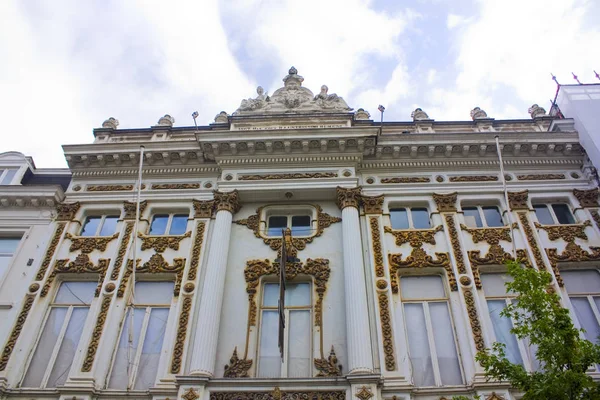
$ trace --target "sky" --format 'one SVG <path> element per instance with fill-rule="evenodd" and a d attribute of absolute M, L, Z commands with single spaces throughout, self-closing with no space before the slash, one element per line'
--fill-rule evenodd
<path fill-rule="evenodd" d="M 593 71 L 600 71 L 600 0 L 219 0 L 173 1 L 123 0 L 4 0 L 0 2 L 0 88 L 1 130 L 0 151 L 18 151 L 33 157 L 37 167 L 66 167 L 61 145 L 92 143 L 92 131 L 111 115 L 120 121 L 119 129 L 152 127 L 165 113 L 175 117 L 175 126 L 193 126 L 192 111 L 199 111 L 198 125 L 208 125 L 221 110 L 233 113 L 244 98 L 256 97 L 256 87 L 261 84 L 269 94 L 284 85 L 282 79 L 293 64 L 305 79 L 303 85 L 317 94 L 322 83 L 345 100 L 353 109 L 364 108 L 378 121 L 377 105 L 385 105 L 385 121 L 409 121 L 411 112 L 419 106 L 434 120 L 470 120 L 470 109 L 479 106 L 495 119 L 528 118 L 527 108 L 535 103 L 548 109 L 557 87 L 550 77 L 552 72 L 561 84 L 574 84 L 573 71 L 583 83 L 598 83 Z"/>

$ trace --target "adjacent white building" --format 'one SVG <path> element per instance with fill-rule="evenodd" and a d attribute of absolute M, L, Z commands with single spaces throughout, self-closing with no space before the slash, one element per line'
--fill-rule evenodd
<path fill-rule="evenodd" d="M 168 114 L 150 128 L 120 129 L 114 117 L 94 131 L 94 143 L 63 146 L 70 171 L 41 172 L 18 152 L 0 155 L 0 169 L 23 162 L 7 187 L 0 174 L 0 274 L 0 351 L 0 397 L 14 399 L 203 399 L 207 400 L 266 399 L 449 399 L 454 395 L 480 395 L 485 399 L 518 399 L 506 384 L 487 382 L 474 354 L 497 341 L 505 342 L 509 357 L 532 371 L 537 366 L 528 346 L 510 334 L 511 322 L 497 315 L 510 298 L 505 292 L 503 262 L 516 255 L 528 265 L 553 272 L 556 287 L 577 323 L 594 339 L 600 332 L 597 298 L 600 294 L 600 218 L 597 192 L 576 130 L 567 119 L 549 129 L 554 120 L 537 106 L 528 120 L 495 120 L 476 107 L 470 121 L 436 121 L 417 108 L 410 121 L 376 123 L 365 109 L 354 110 L 324 85 L 317 95 L 302 85 L 303 79 L 292 66 L 281 87 L 268 96 L 260 87 L 255 98 L 245 99 L 234 113 L 220 112 L 209 126 L 176 127 Z M 282 230 L 289 228 L 287 251 L 283 351 L 278 349 L 280 253 L 283 245 Z M 140 217 L 136 222 L 136 182 L 142 145 L 144 149 Z M 67 188 L 44 186 L 38 178 L 45 174 L 66 178 Z M 496 145 L 497 135 L 503 157 L 509 204 L 505 203 Z M 38 176 L 29 185 L 25 175 Z"/>

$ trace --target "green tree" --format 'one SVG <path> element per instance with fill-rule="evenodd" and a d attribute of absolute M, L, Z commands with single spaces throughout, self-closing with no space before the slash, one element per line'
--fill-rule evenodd
<path fill-rule="evenodd" d="M 525 393 L 523 400 L 545 400 L 600 399 L 600 385 L 586 374 L 587 370 L 600 362 L 600 346 L 582 338 L 581 331 L 574 326 L 567 309 L 561 306 L 559 297 L 551 288 L 552 277 L 548 272 L 538 271 L 533 268 L 523 268 L 518 262 L 508 262 L 508 275 L 513 276 L 513 281 L 506 284 L 508 292 L 516 294 L 516 302 L 508 306 L 501 312 L 502 316 L 512 318 L 514 322 L 513 333 L 520 339 L 527 338 L 535 351 L 540 367 L 536 372 L 527 372 L 523 366 L 511 363 L 506 357 L 504 343 L 494 343 L 491 350 L 480 352 L 476 355 L 476 359 L 484 369 L 488 380 L 507 381 L 515 388 Z"/>

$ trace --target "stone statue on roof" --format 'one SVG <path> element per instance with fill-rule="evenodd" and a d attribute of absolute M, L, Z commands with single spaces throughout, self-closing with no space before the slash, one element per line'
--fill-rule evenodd
<path fill-rule="evenodd" d="M 545 109 L 541 107 L 537 104 L 533 104 L 528 110 L 528 112 L 531 116 L 531 118 L 535 119 L 535 118 L 547 116 L 546 111 Z"/>
<path fill-rule="evenodd" d="M 270 99 L 268 95 L 266 95 L 262 86 L 257 86 L 257 92 L 258 96 L 253 99 L 251 98 L 242 100 L 241 104 L 238 110 L 243 111 L 250 111 L 258 109 L 263 108 Z"/>
<path fill-rule="evenodd" d="M 470 113 L 472 120 L 483 119 L 489 118 L 486 112 L 479 107 L 475 107 Z"/>
<path fill-rule="evenodd" d="M 420 108 L 416 108 L 411 114 L 411 116 L 413 119 L 413 121 L 426 120 L 430 119 L 427 113 L 425 112 Z"/>

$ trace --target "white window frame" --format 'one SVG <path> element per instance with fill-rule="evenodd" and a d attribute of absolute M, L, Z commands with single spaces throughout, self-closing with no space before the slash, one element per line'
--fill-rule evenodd
<path fill-rule="evenodd" d="M 286 324 L 284 330 L 284 349 L 285 349 L 283 362 L 281 363 L 280 374 L 279 378 L 287 378 L 288 371 L 289 351 L 289 332 L 290 310 L 309 311 L 310 318 L 309 348 L 309 374 L 306 378 L 313 378 L 313 339 L 312 328 L 314 324 L 313 299 L 313 282 L 310 280 L 300 280 L 298 281 L 287 281 L 290 283 L 295 283 L 299 284 L 304 283 L 309 283 L 309 299 L 308 306 L 290 306 L 286 305 L 284 309 L 284 313 Z M 280 282 L 272 281 L 265 281 L 261 283 L 261 296 L 259 309 L 260 313 L 260 317 L 259 328 L 257 336 L 258 340 L 257 353 L 257 376 L 259 375 L 260 367 L 261 330 L 262 328 L 263 311 L 267 310 L 271 312 L 278 310 L 278 306 L 264 306 L 264 288 L 266 284 L 277 284 Z"/>
<path fill-rule="evenodd" d="M 0 166 L 0 185 L 10 185 L 13 183 L 16 176 L 19 175 L 19 170 L 20 168 L 16 167 L 18 168 L 7 166 L 3 166 L 5 167 Z M 2 183 L 5 178 L 7 175 L 9 170 L 14 170 L 16 171 L 12 178 L 10 182 L 6 183 Z"/>
<path fill-rule="evenodd" d="M 267 207 L 263 210 L 263 214 L 261 220 L 261 227 L 260 232 L 263 237 L 267 238 L 280 237 L 281 233 L 275 236 L 269 236 L 269 219 L 272 217 L 287 217 L 287 222 L 286 227 L 292 229 L 292 217 L 299 216 L 310 216 L 310 227 L 309 225 L 310 233 L 307 235 L 293 235 L 297 237 L 313 237 L 316 233 L 317 215 L 315 206 L 309 205 L 297 205 L 295 206 L 273 206 Z"/>
<path fill-rule="evenodd" d="M 506 226 L 506 222 L 503 213 L 502 209 L 497 205 L 492 204 L 490 205 L 472 205 L 466 204 L 460 206 L 463 211 L 463 220 L 465 224 L 470 228 L 476 229 L 487 228 L 500 228 Z M 498 211 L 503 224 L 502 226 L 496 227 L 489 227 L 483 211 L 483 207 L 495 207 Z M 469 226 L 466 221 L 466 217 L 464 213 L 464 208 L 476 208 L 479 214 L 480 218 L 482 222 L 482 227 L 476 227 L 478 226 L 473 227 Z"/>
<path fill-rule="evenodd" d="M 15 257 L 19 252 L 24 242 L 23 239 L 25 235 L 25 232 L 19 231 L 11 232 L 13 231 L 0 231 L 0 239 L 14 239 L 18 238 L 19 242 L 15 248 L 14 252 L 10 253 L 0 253 L 0 257 L 5 257 L 9 259 L 6 269 L 3 274 L 0 270 L 0 288 L 4 280 L 4 278 L 8 273 L 11 268 L 14 261 Z"/>
<path fill-rule="evenodd" d="M 565 291 L 569 300 L 569 308 L 573 317 L 576 322 L 576 326 L 582 328 L 581 323 L 577 317 L 575 310 L 571 303 L 571 298 L 574 297 L 582 298 L 586 297 L 590 305 L 593 313 L 596 318 L 596 322 L 600 325 L 600 310 L 595 303 L 593 299 L 595 297 L 600 298 L 600 292 L 592 293 L 569 293 L 565 286 Z M 600 270 L 597 268 L 583 268 L 581 269 L 566 269 L 563 271 L 594 271 L 600 275 Z M 582 333 L 584 339 L 586 334 Z"/>
<path fill-rule="evenodd" d="M 538 223 L 543 224 L 538 219 L 537 214 L 535 211 L 535 206 L 540 206 L 544 205 L 549 211 L 554 223 L 553 225 L 571 225 L 569 224 L 562 224 L 559 222 L 557 217 L 552 206 L 555 205 L 566 205 L 574 220 L 574 224 L 579 223 L 574 213 L 570 204 L 566 202 L 556 201 L 558 202 L 535 202 L 532 204 L 534 211 L 535 216 Z"/>
<path fill-rule="evenodd" d="M 445 302 L 448 309 L 451 326 L 451 330 L 457 356 L 462 383 L 460 384 L 465 384 L 465 375 L 462 364 L 461 354 L 457 338 L 453 316 L 446 279 L 441 274 L 426 274 L 421 276 L 436 276 L 441 278 L 445 296 L 444 298 L 409 299 L 405 300 L 402 296 L 402 290 L 399 291 L 400 301 L 402 308 L 402 312 L 404 331 L 404 335 L 406 339 L 406 351 L 410 360 L 410 347 L 408 331 L 406 329 L 407 325 L 406 314 L 404 305 L 408 303 L 419 303 L 423 304 L 423 308 L 425 323 L 434 376 L 435 387 L 443 387 L 437 353 L 435 341 L 429 308 L 429 303 L 436 303 Z M 400 274 L 398 283 L 400 287 L 400 281 L 403 277 L 418 276 L 409 274 Z"/>
<path fill-rule="evenodd" d="M 180 236 L 184 234 L 173 234 L 173 235 L 169 233 L 171 228 L 172 223 L 174 216 L 181 216 L 186 215 L 189 222 L 189 211 L 173 212 L 163 212 L 157 211 L 152 214 L 148 227 L 147 234 L 153 236 Z M 156 216 L 161 216 L 164 215 L 168 215 L 168 219 L 166 227 L 164 233 L 160 234 L 151 234 L 152 223 L 153 223 Z M 187 231 L 187 222 L 186 224 L 186 233 Z"/>
<path fill-rule="evenodd" d="M 94 235 L 86 236 L 87 237 L 101 237 L 112 236 L 113 234 L 118 232 L 118 222 L 117 222 L 117 226 L 115 230 L 111 235 L 101 236 L 100 233 L 104 225 L 106 217 L 116 217 L 118 221 L 119 217 L 120 218 L 119 212 L 114 214 L 106 214 L 98 215 L 92 214 L 86 215 L 83 223 L 80 230 L 79 234 L 82 235 L 89 218 L 95 218 L 99 217 L 101 218 L 98 226 L 96 230 Z"/>
<path fill-rule="evenodd" d="M 393 205 L 388 208 L 390 223 L 390 227 L 394 230 L 401 230 L 416 229 L 420 230 L 427 229 L 431 229 L 433 225 L 432 226 L 431 213 L 429 207 L 425 206 L 413 206 Z M 427 210 L 430 228 L 414 228 L 412 213 L 412 209 L 423 209 Z M 392 211 L 396 210 L 398 209 L 405 209 L 407 213 L 408 222 L 409 226 L 408 228 L 396 228 L 392 227 L 392 216 L 391 218 Z"/>

